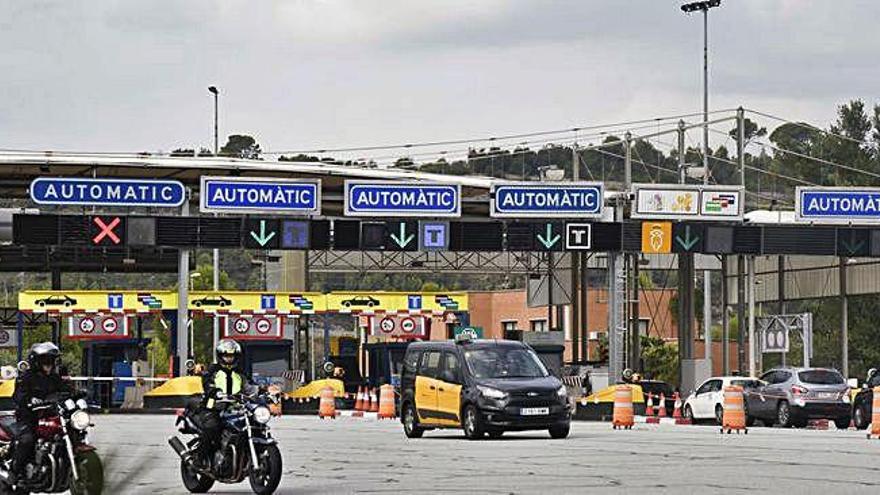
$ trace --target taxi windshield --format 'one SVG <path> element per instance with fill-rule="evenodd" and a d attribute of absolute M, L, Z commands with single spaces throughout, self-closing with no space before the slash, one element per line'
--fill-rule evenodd
<path fill-rule="evenodd" d="M 531 349 L 517 348 L 507 348 L 499 346 L 467 350 L 464 354 L 467 365 L 472 375 L 476 378 L 490 379 L 505 378 L 538 378 L 548 376 L 548 372 L 535 353 Z"/>

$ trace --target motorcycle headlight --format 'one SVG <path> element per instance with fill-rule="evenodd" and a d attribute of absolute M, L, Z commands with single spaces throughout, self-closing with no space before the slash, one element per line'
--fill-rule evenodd
<path fill-rule="evenodd" d="M 253 410 L 254 419 L 257 423 L 264 424 L 268 423 L 271 417 L 271 412 L 267 407 L 263 406 L 259 406 Z"/>
<path fill-rule="evenodd" d="M 568 394 L 567 389 L 565 385 L 562 385 L 557 391 L 557 395 L 560 399 L 565 398 L 569 395 Z"/>
<path fill-rule="evenodd" d="M 501 400 L 507 398 L 507 393 L 497 389 L 491 387 L 485 386 L 477 386 L 478 389 L 484 397 L 492 399 Z"/>
<path fill-rule="evenodd" d="M 89 427 L 90 423 L 90 416 L 86 411 L 78 410 L 73 413 L 70 418 L 70 423 L 73 428 L 80 431 L 84 431 Z"/>

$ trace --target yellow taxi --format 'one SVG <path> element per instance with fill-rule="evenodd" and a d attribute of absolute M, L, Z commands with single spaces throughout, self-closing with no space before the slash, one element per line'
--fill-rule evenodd
<path fill-rule="evenodd" d="M 438 428 L 462 428 L 468 439 L 479 439 L 487 435 L 492 438 L 500 437 L 505 431 L 547 430 L 552 438 L 566 438 L 570 431 L 571 409 L 566 389 L 558 378 L 550 374 L 531 347 L 520 342 L 500 340 L 470 340 L 466 338 L 455 341 L 416 342 L 408 345 L 401 377 L 401 419 L 407 438 L 420 438 L 426 430 Z"/>

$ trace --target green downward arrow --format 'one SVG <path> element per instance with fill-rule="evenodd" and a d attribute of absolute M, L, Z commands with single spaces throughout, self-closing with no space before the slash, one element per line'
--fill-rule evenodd
<path fill-rule="evenodd" d="M 253 231 L 250 232 L 250 234 L 255 241 L 262 247 L 265 247 L 268 242 L 275 236 L 275 232 L 266 233 L 266 221 L 261 219 L 260 224 L 260 231 L 259 235 Z"/>
<path fill-rule="evenodd" d="M 541 234 L 537 234 L 537 239 L 543 244 L 546 249 L 550 249 L 560 240 L 561 236 L 557 234 L 556 236 L 552 236 L 552 224 L 548 223 L 546 226 L 546 237 L 542 236 Z"/>
<path fill-rule="evenodd" d="M 859 241 L 855 243 L 855 234 L 850 234 L 850 240 L 842 239 L 841 242 L 842 246 L 846 249 L 849 255 L 853 255 L 860 251 L 864 244 L 864 240 Z"/>
<path fill-rule="evenodd" d="M 408 236 L 406 234 L 406 225 L 404 221 L 400 223 L 399 237 L 393 233 L 390 236 L 395 243 L 401 248 L 405 248 L 414 238 L 416 236 L 412 234 Z"/>
<path fill-rule="evenodd" d="M 690 251 L 699 240 L 699 236 L 691 237 L 690 225 L 685 225 L 685 238 L 683 239 L 677 235 L 675 239 L 682 248 L 686 251 Z"/>

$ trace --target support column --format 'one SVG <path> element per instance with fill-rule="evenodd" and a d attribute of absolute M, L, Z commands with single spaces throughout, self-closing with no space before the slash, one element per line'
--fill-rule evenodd
<path fill-rule="evenodd" d="M 581 252 L 573 252 L 569 255 L 571 258 L 571 315 L 570 319 L 571 323 L 570 333 L 571 343 L 571 361 L 575 362 L 579 361 L 580 313 L 580 297 L 579 280 L 580 282 L 579 272 L 581 268 L 580 259 Z"/>
<path fill-rule="evenodd" d="M 756 376 L 756 360 L 755 325 L 755 259 L 753 255 L 749 255 L 747 259 L 748 261 L 748 314 L 749 362 L 749 372 L 752 377 Z"/>
<path fill-rule="evenodd" d="M 738 330 L 737 340 L 738 348 L 738 371 L 741 375 L 745 372 L 745 363 L 746 359 L 745 346 L 746 319 L 745 304 L 745 284 L 744 269 L 745 259 L 743 255 L 737 255 L 737 308 Z"/>
<path fill-rule="evenodd" d="M 721 271 L 722 275 L 721 282 L 722 314 L 722 340 L 721 344 L 722 354 L 722 375 L 729 375 L 730 371 L 729 354 L 729 317 L 728 308 L 729 296 L 728 273 L 728 255 L 721 255 Z"/>
<path fill-rule="evenodd" d="M 782 315 L 786 314 L 786 305 L 785 298 L 786 300 L 785 289 L 785 266 L 784 268 L 785 259 L 785 255 L 779 255 L 777 261 L 777 286 L 778 314 Z M 785 351 L 781 355 L 781 363 L 783 367 L 786 366 L 786 359 L 787 357 Z"/>
<path fill-rule="evenodd" d="M 608 336 L 609 358 L 609 383 L 615 383 L 621 379 L 623 370 L 623 333 L 626 327 L 624 318 L 625 308 L 625 294 L 623 290 L 624 275 L 623 270 L 623 258 L 621 254 L 609 253 L 608 258 L 609 309 Z"/>
<path fill-rule="evenodd" d="M 581 253 L 582 260 L 581 267 L 581 285 L 580 283 L 581 295 L 581 350 L 580 355 L 582 360 L 585 361 L 589 359 L 588 352 L 589 329 L 588 322 L 589 290 L 588 266 L 589 262 L 593 255 Z"/>
<path fill-rule="evenodd" d="M 839 257 L 839 286 L 841 315 L 840 324 L 841 369 L 841 372 L 845 378 L 849 378 L 848 365 L 848 313 L 847 282 L 847 257 Z"/>
<path fill-rule="evenodd" d="M 51 336 L 52 342 L 57 345 L 60 350 L 61 344 L 61 332 L 62 318 L 58 317 L 59 318 L 52 318 L 50 322 L 52 335 Z M 60 269 L 53 269 L 51 273 L 51 290 L 62 290 L 62 275 Z"/>
<path fill-rule="evenodd" d="M 639 264 L 639 254 L 632 254 L 632 278 L 633 282 L 632 289 L 632 308 L 631 312 L 632 324 L 632 330 L 630 347 L 631 355 L 631 366 L 634 371 L 642 372 L 641 360 L 640 329 L 639 306 L 640 269 Z"/>
<path fill-rule="evenodd" d="M 189 250 L 180 247 L 178 261 L 178 305 L 176 322 L 177 338 L 175 365 L 177 372 L 174 376 L 182 376 L 185 372 L 183 364 L 189 354 L 189 334 L 187 326 L 188 314 Z M 181 216 L 187 216 L 189 212 L 190 191 L 187 189 L 186 198 L 181 208 Z"/>

